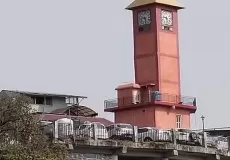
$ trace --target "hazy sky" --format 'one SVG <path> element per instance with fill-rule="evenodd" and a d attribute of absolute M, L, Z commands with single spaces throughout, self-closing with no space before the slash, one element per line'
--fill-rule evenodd
<path fill-rule="evenodd" d="M 29 91 L 74 94 L 88 96 L 88 100 L 82 101 L 98 112 L 101 116 L 112 119 L 112 114 L 107 113 L 103 113 L 103 103 L 104 99 L 115 98 L 116 94 L 114 88 L 121 83 L 134 81 L 133 56 L 132 17 L 131 12 L 124 9 L 133 0 L 64 0 L 0 0 L 0 70 L 1 74 L 0 83 L 0 89 L 13 89 Z M 190 96 L 196 96 L 198 99 L 198 111 L 192 119 L 193 127 L 201 127 L 201 121 L 200 116 L 204 114 L 207 127 L 223 127 L 230 126 L 230 106 L 229 102 L 230 98 L 230 65 L 230 43 L 229 39 L 230 33 L 229 29 L 230 27 L 229 0 L 222 0 L 219 5 L 217 1 L 203 0 L 180 0 L 187 8 L 181 11 L 179 17 L 181 66 L 182 94 Z"/>

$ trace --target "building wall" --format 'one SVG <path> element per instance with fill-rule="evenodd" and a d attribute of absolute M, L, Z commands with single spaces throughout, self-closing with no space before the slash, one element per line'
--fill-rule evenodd
<path fill-rule="evenodd" d="M 176 10 L 171 7 L 161 6 L 160 6 L 156 8 L 157 29 L 158 36 L 157 34 L 157 36 L 158 46 L 157 44 L 158 54 L 158 58 L 159 86 L 160 84 L 159 90 L 163 93 L 167 93 L 176 95 L 180 95 L 181 94 L 180 83 L 180 69 L 179 50 L 178 29 L 178 14 Z M 162 30 L 161 19 L 161 9 L 167 10 L 173 12 L 173 30 L 169 32 L 170 31 L 166 31 Z"/>
<path fill-rule="evenodd" d="M 135 10 L 133 13 L 133 24 L 134 30 L 133 28 L 134 40 L 134 56 L 135 76 L 135 81 L 136 83 L 141 85 L 143 84 L 147 84 L 151 83 L 156 84 L 155 88 L 159 88 L 158 83 L 159 77 L 158 73 L 158 69 L 157 42 L 157 34 L 156 29 L 157 29 L 155 20 L 156 14 L 156 7 L 139 7 L 141 8 Z M 140 33 L 138 28 L 138 12 L 146 9 L 150 9 L 152 13 L 152 18 L 153 22 L 151 26 L 151 30 L 148 32 L 144 32 Z"/>
<path fill-rule="evenodd" d="M 96 160 L 113 160 L 113 156 L 111 155 L 94 154 L 83 154 L 75 153 L 71 153 L 69 156 L 68 160 L 87 160 L 91 158 L 91 160 L 95 159 Z"/>
<path fill-rule="evenodd" d="M 53 97 L 52 100 L 52 106 L 48 105 L 41 105 L 35 104 L 31 105 L 32 107 L 32 109 L 34 109 L 39 112 L 43 112 L 48 113 L 53 111 L 57 109 L 66 108 L 67 106 L 67 104 L 65 102 L 65 98 L 55 97 Z"/>
<path fill-rule="evenodd" d="M 146 106 L 148 107 L 139 107 L 128 110 L 123 110 L 116 112 L 115 117 L 115 123 L 127 123 L 141 127 L 149 126 L 158 127 L 162 129 L 168 129 L 177 128 L 176 123 L 176 115 L 182 115 L 182 127 L 180 128 L 185 128 L 189 129 L 190 127 L 190 111 L 179 109 L 175 109 L 167 107 L 157 106 L 150 106 L 152 107 Z"/>
<path fill-rule="evenodd" d="M 141 84 L 139 85 L 152 83 L 156 85 L 155 86 L 154 90 L 160 91 L 162 93 L 166 93 L 171 94 L 180 95 L 180 76 L 179 53 L 178 28 L 178 16 L 177 11 L 171 7 L 160 6 L 156 5 L 150 6 L 145 6 L 138 8 L 133 11 L 133 16 L 134 38 L 134 57 L 135 75 L 136 83 Z M 138 12 L 148 9 L 151 10 L 152 18 L 151 30 L 147 32 L 139 32 L 138 20 L 137 16 Z M 173 12 L 173 29 L 171 32 L 162 30 L 161 21 L 161 8 Z"/>
<path fill-rule="evenodd" d="M 185 128 L 189 129 L 190 127 L 190 112 L 185 110 L 181 110 L 170 108 L 164 107 L 156 107 L 155 110 L 155 115 L 156 127 L 163 128 L 161 129 L 166 129 L 177 128 L 176 123 L 176 116 L 177 114 L 182 115 L 182 127 L 180 128 Z"/>
<path fill-rule="evenodd" d="M 155 124 L 154 108 L 152 107 L 150 107 L 146 106 L 148 107 L 136 107 L 135 109 L 125 110 L 121 110 L 120 112 L 116 112 L 115 117 L 115 123 L 127 123 L 138 126 L 154 126 Z"/>

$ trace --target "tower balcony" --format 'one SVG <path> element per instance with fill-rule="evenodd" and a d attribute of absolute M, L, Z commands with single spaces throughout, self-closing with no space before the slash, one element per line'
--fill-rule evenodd
<path fill-rule="evenodd" d="M 169 107 L 173 107 L 178 108 L 192 110 L 190 111 L 195 112 L 197 108 L 196 105 L 196 98 L 194 97 L 185 96 L 181 96 L 169 94 L 165 94 L 157 92 L 152 92 L 144 96 L 142 95 L 138 95 L 127 97 L 122 97 L 113 99 L 105 100 L 104 103 L 104 111 L 109 112 L 113 112 L 122 109 L 127 109 L 131 107 L 143 106 L 151 104 L 154 105 L 159 105 Z"/>

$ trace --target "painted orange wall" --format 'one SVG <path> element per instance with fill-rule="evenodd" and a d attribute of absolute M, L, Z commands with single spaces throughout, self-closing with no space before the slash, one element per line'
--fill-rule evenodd
<path fill-rule="evenodd" d="M 138 126 L 143 126 L 141 127 L 148 126 L 155 126 L 155 122 L 154 109 L 153 107 L 142 107 L 140 108 L 134 108 L 129 110 L 125 110 L 117 111 L 115 114 L 115 122 L 118 123 L 127 123 Z"/>
<path fill-rule="evenodd" d="M 135 77 L 136 83 L 141 85 L 151 83 L 155 84 L 155 90 L 165 93 L 179 95 L 181 94 L 180 83 L 180 77 L 179 54 L 178 26 L 178 17 L 177 10 L 172 8 L 158 5 L 153 5 L 151 6 L 141 7 L 133 11 L 134 38 L 134 55 L 135 73 Z M 151 9 L 153 20 L 150 32 L 139 32 L 138 27 L 137 16 L 138 12 L 146 9 Z M 173 31 L 166 31 L 162 30 L 161 21 L 161 9 L 169 10 L 173 12 Z"/>
<path fill-rule="evenodd" d="M 140 7 L 139 9 L 135 9 L 133 12 L 133 25 L 134 27 L 133 31 L 134 37 L 134 56 L 135 76 L 135 82 L 140 85 L 154 83 L 152 84 L 156 84 L 155 88 L 158 88 L 158 59 L 156 48 L 157 48 L 157 34 L 156 30 L 157 26 L 156 27 L 156 22 L 153 22 L 151 27 L 151 31 L 147 32 L 142 32 L 141 34 L 138 30 L 138 20 L 137 16 L 138 12 L 146 9 L 150 9 L 152 13 L 153 21 L 155 20 L 156 10 L 156 6 L 151 6 L 153 7 Z"/>
<path fill-rule="evenodd" d="M 150 106 L 146 107 L 140 107 L 134 108 L 127 110 L 121 110 L 116 112 L 115 117 L 115 122 L 118 123 L 127 123 L 141 127 L 148 126 L 158 127 L 162 129 L 169 129 L 176 128 L 176 116 L 177 114 L 182 115 L 182 128 L 186 128 L 189 129 L 190 127 L 190 112 L 186 110 L 175 109 L 166 107 L 158 106 Z"/>
<path fill-rule="evenodd" d="M 162 93 L 166 93 L 176 95 L 181 95 L 180 80 L 180 63 L 179 48 L 178 27 L 178 15 L 177 11 L 170 8 L 161 7 L 157 7 L 156 10 L 156 16 L 158 20 L 157 23 L 157 31 L 158 35 L 157 38 L 158 44 L 157 42 L 158 54 L 158 62 L 159 82 L 159 89 Z M 163 31 L 162 28 L 161 24 L 161 20 L 159 20 L 159 17 L 161 17 L 161 9 L 163 9 L 173 11 L 173 31 Z"/>
<path fill-rule="evenodd" d="M 186 128 L 189 129 L 190 127 L 190 112 L 185 110 L 176 110 L 171 108 L 161 107 L 156 107 L 155 110 L 155 115 L 156 127 L 163 128 L 161 129 L 166 129 L 177 128 L 176 123 L 176 115 L 178 114 L 182 115 L 182 128 Z"/>

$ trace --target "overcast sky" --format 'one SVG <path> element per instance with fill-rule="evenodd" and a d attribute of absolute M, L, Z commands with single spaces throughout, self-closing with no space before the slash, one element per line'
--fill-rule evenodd
<path fill-rule="evenodd" d="M 112 114 L 103 112 L 103 103 L 104 99 L 116 98 L 115 87 L 122 83 L 134 81 L 133 56 L 132 17 L 131 12 L 124 9 L 133 0 L 82 0 L 0 0 L 0 89 L 9 89 L 39 92 L 49 92 L 82 95 L 89 97 L 82 103 L 88 105 L 95 110 L 102 116 L 106 118 L 113 119 Z M 230 27 L 229 0 L 222 0 L 220 5 L 213 0 L 180 0 L 186 6 L 185 10 L 180 11 L 179 19 L 181 67 L 182 93 L 189 96 L 196 96 L 198 99 L 198 111 L 192 119 L 194 129 L 202 126 L 200 116 L 204 114 L 207 127 L 223 127 L 230 126 L 230 106 L 229 102 L 230 98 L 230 43 L 229 39 L 230 33 Z"/>

